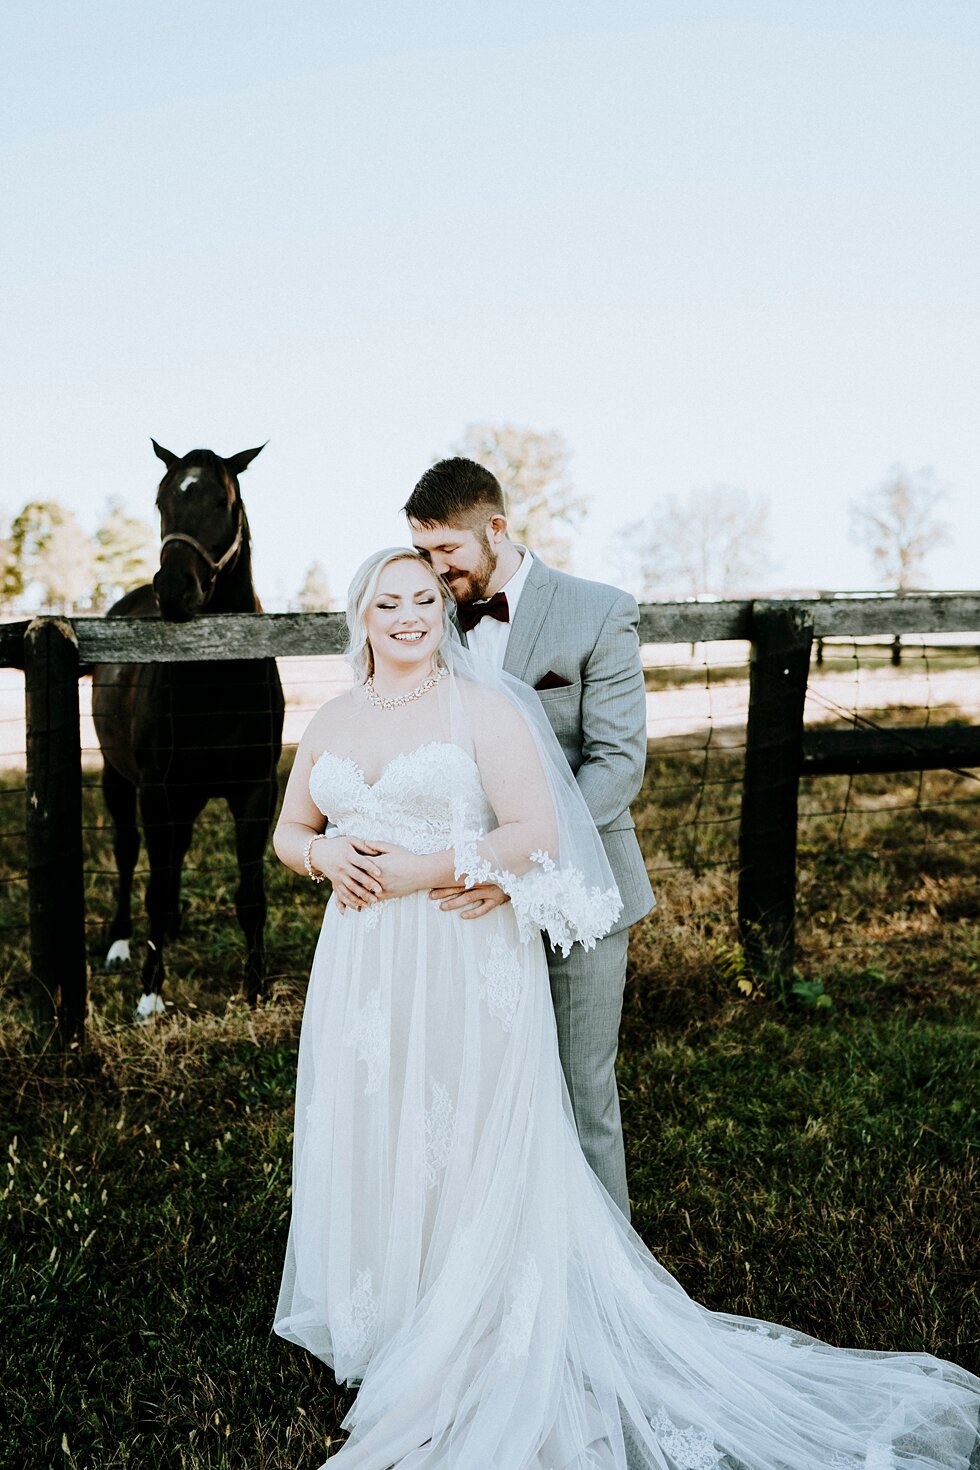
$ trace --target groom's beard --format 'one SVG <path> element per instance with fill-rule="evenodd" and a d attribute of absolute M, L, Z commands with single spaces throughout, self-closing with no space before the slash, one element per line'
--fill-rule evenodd
<path fill-rule="evenodd" d="M 487 598 L 487 590 L 496 570 L 497 558 L 488 540 L 484 546 L 478 565 L 474 570 L 467 572 L 450 569 L 445 576 L 456 602 L 465 604 Z"/>

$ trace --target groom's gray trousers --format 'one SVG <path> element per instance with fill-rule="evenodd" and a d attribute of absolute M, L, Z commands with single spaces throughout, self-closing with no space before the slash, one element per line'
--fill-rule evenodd
<path fill-rule="evenodd" d="M 630 1214 L 619 1098 L 615 1070 L 625 978 L 628 928 L 599 939 L 591 952 L 575 943 L 567 957 L 548 951 L 548 960 L 560 1055 L 582 1149 L 593 1170 L 626 1217 Z"/>

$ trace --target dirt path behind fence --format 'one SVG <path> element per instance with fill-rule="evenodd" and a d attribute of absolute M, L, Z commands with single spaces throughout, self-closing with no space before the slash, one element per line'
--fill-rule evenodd
<path fill-rule="evenodd" d="M 662 671 L 675 671 L 685 681 L 647 694 L 647 729 L 650 740 L 667 741 L 715 734 L 725 744 L 737 743 L 746 721 L 749 683 L 743 678 L 732 678 L 725 666 L 745 661 L 745 649 L 738 644 L 700 646 L 692 660 L 689 645 L 669 648 L 659 645 L 645 649 L 646 662 Z M 840 712 L 906 708 L 905 724 L 926 724 L 930 710 L 954 708 L 963 719 L 980 719 L 980 672 L 978 668 L 930 670 L 921 659 L 898 668 L 855 666 L 847 671 L 811 669 L 806 710 L 808 724 L 842 718 Z M 285 744 L 295 746 L 312 714 L 322 703 L 349 688 L 351 675 L 342 657 L 278 659 L 286 700 Z M 0 767 L 10 770 L 23 769 L 25 746 L 23 675 L 19 670 L 0 669 Z M 98 747 L 91 715 L 91 679 L 84 678 L 80 686 L 83 753 L 86 758 L 97 757 Z"/>

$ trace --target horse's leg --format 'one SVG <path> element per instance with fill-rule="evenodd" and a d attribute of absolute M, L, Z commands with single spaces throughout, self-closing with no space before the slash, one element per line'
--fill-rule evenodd
<path fill-rule="evenodd" d="M 205 805 L 206 797 L 184 789 L 168 789 L 161 783 L 147 783 L 140 790 L 140 809 L 150 868 L 146 904 L 149 927 L 148 947 L 141 974 L 142 995 L 137 1007 L 137 1019 L 145 1020 L 163 1012 L 164 955 L 165 945 L 173 924 L 173 916 L 179 912 L 179 899 L 181 868 L 191 840 L 194 820 Z"/>
<path fill-rule="evenodd" d="M 118 876 L 116 906 L 109 928 L 109 947 L 105 962 L 106 970 L 118 969 L 129 963 L 132 932 L 131 904 L 132 882 L 140 846 L 140 836 L 136 819 L 137 793 L 136 786 L 104 759 L 102 779 L 102 788 L 106 806 L 113 824 L 113 850 Z"/>
<path fill-rule="evenodd" d="M 264 857 L 268 834 L 274 815 L 278 791 L 275 777 L 271 779 L 252 783 L 228 794 L 227 801 L 235 822 L 236 850 L 239 869 L 239 882 L 236 892 L 236 911 L 247 945 L 245 986 L 248 1003 L 253 1004 L 264 989 L 265 973 L 264 933 L 267 911 L 264 883 Z"/>

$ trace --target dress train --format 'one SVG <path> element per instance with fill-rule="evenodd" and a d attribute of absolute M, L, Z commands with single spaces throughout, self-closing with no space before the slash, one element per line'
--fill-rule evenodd
<path fill-rule="evenodd" d="M 839 1349 L 770 1322 L 710 1311 L 694 1302 L 650 1253 L 598 1183 L 580 1151 L 560 1065 L 543 945 L 522 942 L 511 905 L 468 923 L 417 893 L 355 914 L 328 903 L 314 961 L 300 1043 L 294 1144 L 292 1221 L 274 1330 L 320 1357 L 360 1390 L 344 1424 L 350 1437 L 328 1463 L 349 1470 L 734 1470 L 967 1470 L 977 1440 L 980 1378 L 926 1354 Z M 432 745 L 369 786 L 354 763 L 321 757 L 310 790 L 345 830 L 439 851 L 441 792 L 477 774 L 462 751 Z"/>

